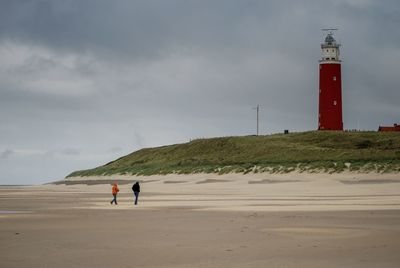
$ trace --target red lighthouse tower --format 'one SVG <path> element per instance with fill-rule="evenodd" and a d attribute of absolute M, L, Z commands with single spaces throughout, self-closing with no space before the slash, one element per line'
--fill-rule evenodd
<path fill-rule="evenodd" d="M 323 29 L 328 31 L 325 42 L 321 44 L 322 56 L 319 67 L 319 117 L 318 130 L 337 130 L 342 131 L 343 129 L 342 113 L 341 74 L 341 60 L 339 60 L 340 49 L 339 51 L 340 44 L 337 43 L 333 36 L 333 29 Z"/>

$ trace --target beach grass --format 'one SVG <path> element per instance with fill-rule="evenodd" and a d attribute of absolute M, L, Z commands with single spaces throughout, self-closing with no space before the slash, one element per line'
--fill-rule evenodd
<path fill-rule="evenodd" d="M 400 172 L 400 133 L 387 133 L 367 131 L 361 132 L 312 131 L 287 134 L 277 134 L 261 136 L 242 136 L 200 139 L 193 140 L 187 143 L 151 148 L 144 148 L 106 164 L 92 169 L 82 170 L 71 173 L 68 177 L 122 174 L 142 175 L 171 174 L 213 173 L 224 174 L 234 172 L 243 173 L 256 172 L 285 173 L 293 171 L 306 172 L 326 172 L 331 173 L 347 171 L 372 172 Z"/>

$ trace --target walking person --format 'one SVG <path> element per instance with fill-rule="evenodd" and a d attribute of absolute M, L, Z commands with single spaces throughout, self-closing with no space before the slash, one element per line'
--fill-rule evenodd
<path fill-rule="evenodd" d="M 115 203 L 116 206 L 117 204 L 117 195 L 119 191 L 119 189 L 117 183 L 114 183 L 112 187 L 112 191 L 113 199 L 110 203 L 111 204 Z"/>
<path fill-rule="evenodd" d="M 139 182 L 137 182 L 132 186 L 132 190 L 134 194 L 135 201 L 135 205 L 137 205 L 139 195 L 140 191 L 140 187 Z"/>

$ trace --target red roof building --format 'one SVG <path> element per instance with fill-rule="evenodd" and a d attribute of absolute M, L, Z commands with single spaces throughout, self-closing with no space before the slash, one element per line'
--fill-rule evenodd
<path fill-rule="evenodd" d="M 383 132 L 398 132 L 396 131 L 400 132 L 400 125 L 396 124 L 392 125 L 394 126 L 379 126 L 379 127 L 378 131 Z"/>

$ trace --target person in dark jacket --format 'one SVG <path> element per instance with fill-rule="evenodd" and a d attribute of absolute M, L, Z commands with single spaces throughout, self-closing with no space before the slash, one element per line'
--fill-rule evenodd
<path fill-rule="evenodd" d="M 135 201 L 135 205 L 137 205 L 139 195 L 140 191 L 140 187 L 139 182 L 137 182 L 132 186 L 132 190 L 134 194 Z"/>

